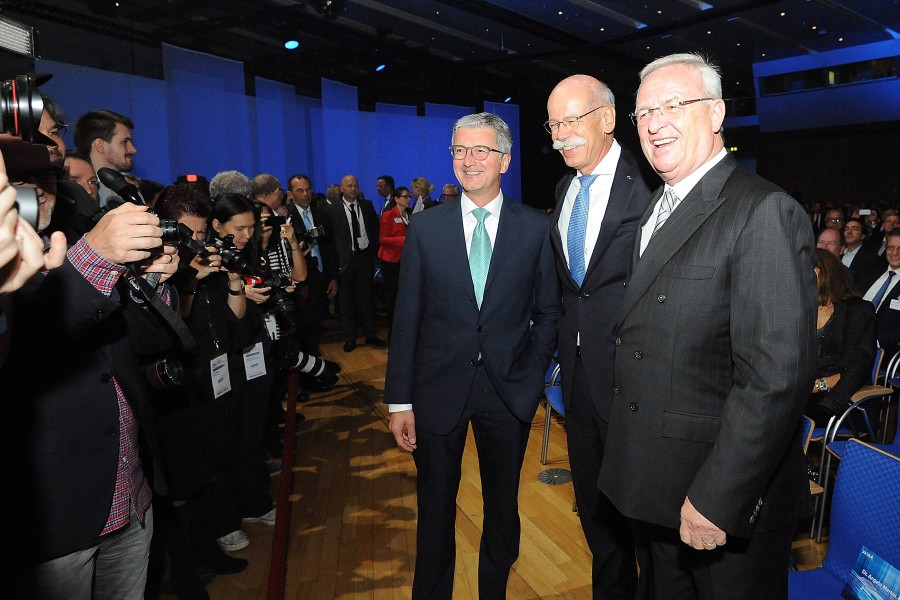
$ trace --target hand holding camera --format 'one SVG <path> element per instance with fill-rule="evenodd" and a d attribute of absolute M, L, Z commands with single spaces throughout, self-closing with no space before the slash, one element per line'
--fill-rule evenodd
<path fill-rule="evenodd" d="M 92 230 L 86 234 L 86 242 L 98 253 L 111 262 L 121 264 L 145 260 L 151 256 L 151 250 L 163 245 L 162 237 L 163 231 L 158 217 L 148 211 L 148 207 L 125 203 L 106 213 Z"/>

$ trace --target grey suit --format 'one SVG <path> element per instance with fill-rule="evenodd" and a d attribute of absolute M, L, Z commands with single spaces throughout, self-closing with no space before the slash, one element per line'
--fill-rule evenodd
<path fill-rule="evenodd" d="M 800 416 L 814 379 L 817 294 L 813 269 L 813 236 L 808 217 L 799 204 L 776 186 L 737 166 L 730 154 L 711 169 L 682 201 L 639 257 L 637 242 L 617 329 L 616 379 L 610 431 L 599 485 L 626 517 L 678 533 L 682 504 L 687 496 L 698 511 L 729 535 L 728 544 L 716 550 L 725 566 L 764 532 L 787 532 L 789 542 L 796 521 L 811 514 L 811 504 L 798 430 Z M 770 574 L 757 564 L 736 570 L 729 598 L 753 597 L 752 587 L 740 582 Z M 772 558 L 772 579 L 784 578 L 786 555 Z M 652 214 L 655 199 L 641 221 L 646 222 Z M 711 554 L 684 549 L 701 557 Z"/>

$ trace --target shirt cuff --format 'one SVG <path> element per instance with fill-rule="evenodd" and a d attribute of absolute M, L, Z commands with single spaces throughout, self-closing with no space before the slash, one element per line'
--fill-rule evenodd
<path fill-rule="evenodd" d="M 81 275 L 99 291 L 109 297 L 119 278 L 126 270 L 125 266 L 110 262 L 94 250 L 84 236 L 67 251 L 67 257 L 69 261 Z"/>
<path fill-rule="evenodd" d="M 388 404 L 389 413 L 411 410 L 413 409 L 413 404 Z"/>

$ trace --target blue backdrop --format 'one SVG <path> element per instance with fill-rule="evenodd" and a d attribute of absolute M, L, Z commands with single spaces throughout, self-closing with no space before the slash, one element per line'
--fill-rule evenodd
<path fill-rule="evenodd" d="M 290 175 L 303 172 L 312 178 L 314 189 L 320 192 L 347 173 L 356 175 L 367 198 L 375 198 L 377 176 L 392 175 L 397 185 L 408 186 L 414 177 L 424 176 L 435 185 L 435 198 L 445 183 L 456 182 L 449 153 L 452 124 L 461 116 L 474 112 L 474 107 L 426 103 L 424 116 L 418 116 L 416 106 L 377 103 L 375 112 L 360 112 L 356 87 L 322 79 L 322 100 L 298 96 L 292 86 L 260 78 L 255 79 L 256 96 L 246 95 L 243 63 L 163 44 L 164 81 L 44 60 L 36 61 L 36 71 L 54 74 L 52 80 L 41 87 L 62 105 L 71 124 L 88 109 L 108 109 L 128 116 L 134 121 L 135 175 L 169 183 L 181 174 L 196 173 L 212 178 L 218 171 L 236 169 L 251 177 L 262 172 L 274 174 L 285 186 Z M 512 164 L 502 182 L 506 195 L 521 201 L 521 171 L 519 165 L 519 111 L 516 105 L 485 103 L 485 110 L 500 115 L 510 126 L 514 139 Z M 66 135 L 66 142 L 74 149 L 70 130 Z"/>

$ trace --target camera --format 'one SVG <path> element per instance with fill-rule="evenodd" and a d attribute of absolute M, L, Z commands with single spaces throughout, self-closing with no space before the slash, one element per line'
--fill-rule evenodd
<path fill-rule="evenodd" d="M 271 215 L 262 220 L 262 226 L 279 227 L 287 223 L 287 218 L 283 216 L 279 215 Z"/>
<path fill-rule="evenodd" d="M 40 217 L 39 213 L 40 209 L 40 202 L 37 194 L 37 190 L 34 186 L 19 185 L 14 186 L 17 195 L 16 208 L 20 216 L 37 231 L 39 226 Z"/>
<path fill-rule="evenodd" d="M 213 238 L 207 245 L 214 247 L 221 258 L 223 267 L 230 271 L 237 272 L 244 272 L 248 269 L 248 264 L 246 259 L 241 252 L 234 244 L 234 236 L 230 234 L 220 238 Z M 204 248 L 200 254 L 205 257 L 209 256 L 210 252 Z"/>
<path fill-rule="evenodd" d="M 20 137 L 27 142 L 56 146 L 56 143 L 39 132 L 40 121 L 44 106 L 42 98 L 37 88 L 50 79 L 53 75 L 28 73 L 30 74 L 18 75 L 13 79 L 0 82 L 0 132 Z"/>
<path fill-rule="evenodd" d="M 326 234 L 324 226 L 320 225 L 309 229 L 303 234 L 301 241 L 306 243 L 308 246 L 312 246 L 316 242 L 319 237 L 324 237 Z"/>
<path fill-rule="evenodd" d="M 170 355 L 155 362 L 143 366 L 142 369 L 147 381 L 153 389 L 161 391 L 181 385 L 184 381 L 184 368 L 182 362 L 176 357 Z"/>
<path fill-rule="evenodd" d="M 283 276 L 276 272 L 268 272 L 263 276 L 255 276 L 243 275 L 245 284 L 261 287 L 271 287 L 268 300 L 263 304 L 263 308 L 274 315 L 282 336 L 291 334 L 302 326 L 302 320 L 290 293 L 285 289 L 294 284 L 291 279 Z"/>

